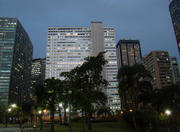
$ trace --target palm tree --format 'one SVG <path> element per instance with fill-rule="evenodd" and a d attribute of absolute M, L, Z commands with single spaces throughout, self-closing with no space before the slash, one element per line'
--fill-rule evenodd
<path fill-rule="evenodd" d="M 132 120 L 135 128 L 137 128 L 136 121 L 134 113 L 137 111 L 140 106 L 140 104 L 145 104 L 143 98 L 144 100 L 143 96 L 145 93 L 147 94 L 151 93 L 152 87 L 150 83 L 152 77 L 151 76 L 150 72 L 146 70 L 144 66 L 141 64 L 136 64 L 132 66 L 124 66 L 119 69 L 117 79 L 118 77 L 119 87 L 119 93 L 121 101 L 121 105 L 122 109 L 128 111 L 131 109 L 133 109 Z"/>
<path fill-rule="evenodd" d="M 119 69 L 117 79 L 118 77 L 119 87 L 119 94 L 121 99 L 121 103 L 122 109 L 128 110 L 131 108 L 137 109 L 138 107 L 139 99 L 140 95 L 144 92 L 148 92 L 149 90 L 151 93 L 152 87 L 150 81 L 152 77 L 151 76 L 150 72 L 146 70 L 142 64 L 136 64 L 132 66 L 124 66 Z M 145 87 L 148 86 L 148 89 Z"/>

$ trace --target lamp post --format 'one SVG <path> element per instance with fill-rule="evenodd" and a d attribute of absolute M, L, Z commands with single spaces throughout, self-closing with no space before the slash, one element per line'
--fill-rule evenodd
<path fill-rule="evenodd" d="M 166 111 L 165 109 L 165 114 L 167 115 L 168 119 L 168 132 L 170 131 L 170 117 L 169 117 L 171 114 L 172 113 L 171 110 L 167 109 Z"/>
<path fill-rule="evenodd" d="M 40 110 L 38 111 L 40 122 L 40 130 L 43 130 L 42 119 L 42 111 Z"/>
<path fill-rule="evenodd" d="M 71 97 L 72 91 L 70 90 L 68 91 L 69 97 L 69 127 L 68 132 L 72 132 L 72 128 L 71 119 Z"/>
<path fill-rule="evenodd" d="M 61 111 L 62 105 L 63 107 L 62 103 L 59 103 L 58 107 L 59 115 L 59 120 L 60 126 L 62 124 L 62 120 Z"/>

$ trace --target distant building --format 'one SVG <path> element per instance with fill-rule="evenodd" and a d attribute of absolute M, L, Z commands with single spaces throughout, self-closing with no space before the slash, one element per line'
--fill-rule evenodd
<path fill-rule="evenodd" d="M 34 99 L 34 90 L 35 86 L 37 83 L 41 83 L 45 81 L 45 71 L 46 59 L 44 58 L 35 58 L 37 59 L 33 59 L 32 62 L 31 78 L 31 82 L 32 86 L 31 85 L 30 95 L 31 99 Z"/>
<path fill-rule="evenodd" d="M 170 2 L 169 8 L 171 16 L 174 29 L 174 30 L 176 37 L 177 44 L 179 52 L 180 54 L 180 0 L 171 0 L 171 4 Z"/>
<path fill-rule="evenodd" d="M 18 20 L 19 19 L 13 18 L 0 18 L 0 104 L 3 105 L 7 106 L 8 104 L 15 103 L 20 104 L 24 101 L 28 100 L 29 99 L 29 95 L 31 83 L 31 67 L 32 57 L 33 47 L 31 41 L 23 27 Z"/>
<path fill-rule="evenodd" d="M 173 84 L 172 72 L 171 68 L 171 64 L 168 52 L 166 51 L 153 51 L 151 52 L 147 55 L 148 56 L 143 57 L 143 63 L 146 69 L 152 74 L 153 78 L 152 84 L 155 89 L 161 89 L 161 88 L 169 86 Z"/>
<path fill-rule="evenodd" d="M 102 22 L 91 22 L 91 26 L 89 27 L 49 27 L 48 30 L 47 46 L 46 59 L 46 78 L 52 78 L 50 77 L 60 78 L 60 73 L 62 72 L 69 71 L 79 65 L 83 64 L 84 60 L 85 57 L 92 56 L 96 56 L 99 52 L 104 51 L 106 52 L 105 57 L 108 62 L 106 66 L 104 67 L 103 74 L 104 78 L 106 78 L 109 83 L 108 88 L 103 90 L 108 96 L 108 101 L 110 105 L 111 109 L 120 109 L 120 102 L 118 93 L 117 82 L 116 75 L 117 77 L 117 63 L 116 54 L 115 39 L 114 28 L 112 27 L 104 27 Z"/>
<path fill-rule="evenodd" d="M 139 40 L 120 40 L 116 46 L 117 53 L 117 57 L 118 67 L 119 68 L 126 65 L 131 66 L 135 64 L 136 63 L 140 63 L 142 59 L 140 44 Z"/>
<path fill-rule="evenodd" d="M 180 84 L 180 77 L 178 65 L 177 58 L 175 57 L 171 57 L 171 65 L 172 69 L 173 81 L 174 84 Z"/>
<path fill-rule="evenodd" d="M 45 69 L 46 59 L 44 58 L 36 58 L 38 59 L 33 59 L 32 62 L 32 68 L 31 75 L 33 84 L 34 83 L 38 82 L 36 81 L 43 82 L 45 79 Z"/>

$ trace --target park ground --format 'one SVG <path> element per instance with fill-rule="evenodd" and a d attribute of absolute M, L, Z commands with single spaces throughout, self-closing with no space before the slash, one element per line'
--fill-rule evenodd
<path fill-rule="evenodd" d="M 93 126 L 93 130 L 89 131 L 87 129 L 87 127 L 85 131 L 85 132 L 135 132 L 135 130 L 134 130 L 127 125 L 124 121 L 119 121 L 117 122 L 111 122 L 97 123 L 93 123 L 92 126 Z M 82 124 L 80 123 L 72 123 L 72 132 L 82 132 Z M 68 126 L 63 126 L 57 125 L 55 127 L 55 131 L 53 132 L 68 132 Z M 44 130 L 39 130 L 39 128 L 35 129 L 29 132 L 48 132 L 50 131 L 50 127 L 47 128 L 42 129 Z M 137 131 L 140 132 L 144 132 L 142 131 Z"/>

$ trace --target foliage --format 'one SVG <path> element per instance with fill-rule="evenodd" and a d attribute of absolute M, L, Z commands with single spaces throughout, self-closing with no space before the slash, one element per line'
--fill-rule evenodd
<path fill-rule="evenodd" d="M 136 110 L 142 105 L 148 104 L 148 103 L 150 100 L 150 95 L 152 92 L 152 87 L 150 82 L 151 78 L 152 78 L 150 73 L 146 70 L 142 64 L 136 64 L 132 66 L 124 66 L 119 69 L 117 79 L 118 77 L 119 87 L 119 94 L 121 99 L 121 103 L 122 109 L 127 110 L 132 109 Z"/>
<path fill-rule="evenodd" d="M 38 107 L 40 106 L 42 108 L 46 108 L 50 110 L 51 127 L 51 131 L 54 131 L 54 116 L 56 109 L 56 104 L 59 104 L 59 102 L 61 98 L 61 96 L 63 92 L 62 84 L 61 80 L 53 78 L 49 79 L 47 79 L 46 78 L 45 83 L 43 83 L 37 84 L 37 86 L 35 90 L 36 98 L 36 103 Z"/>
<path fill-rule="evenodd" d="M 88 121 L 90 122 L 91 115 L 94 110 L 95 105 L 102 105 L 106 104 L 107 97 L 106 96 L 102 91 L 107 85 L 107 82 L 103 77 L 102 73 L 103 67 L 106 63 L 106 61 L 104 58 L 104 52 L 100 52 L 96 57 L 89 57 L 85 58 L 85 62 L 80 66 L 78 66 L 69 72 L 61 73 L 63 74 L 60 75 L 65 77 L 65 81 L 68 82 L 68 86 L 71 88 L 72 92 L 72 101 L 73 107 L 77 109 L 81 109 L 84 114 L 85 114 Z"/>
<path fill-rule="evenodd" d="M 107 118 L 112 117 L 112 112 L 110 108 L 111 107 L 108 107 L 104 105 L 105 106 L 98 107 L 97 114 L 99 117 L 102 117 L 102 119 L 109 119 Z"/>

